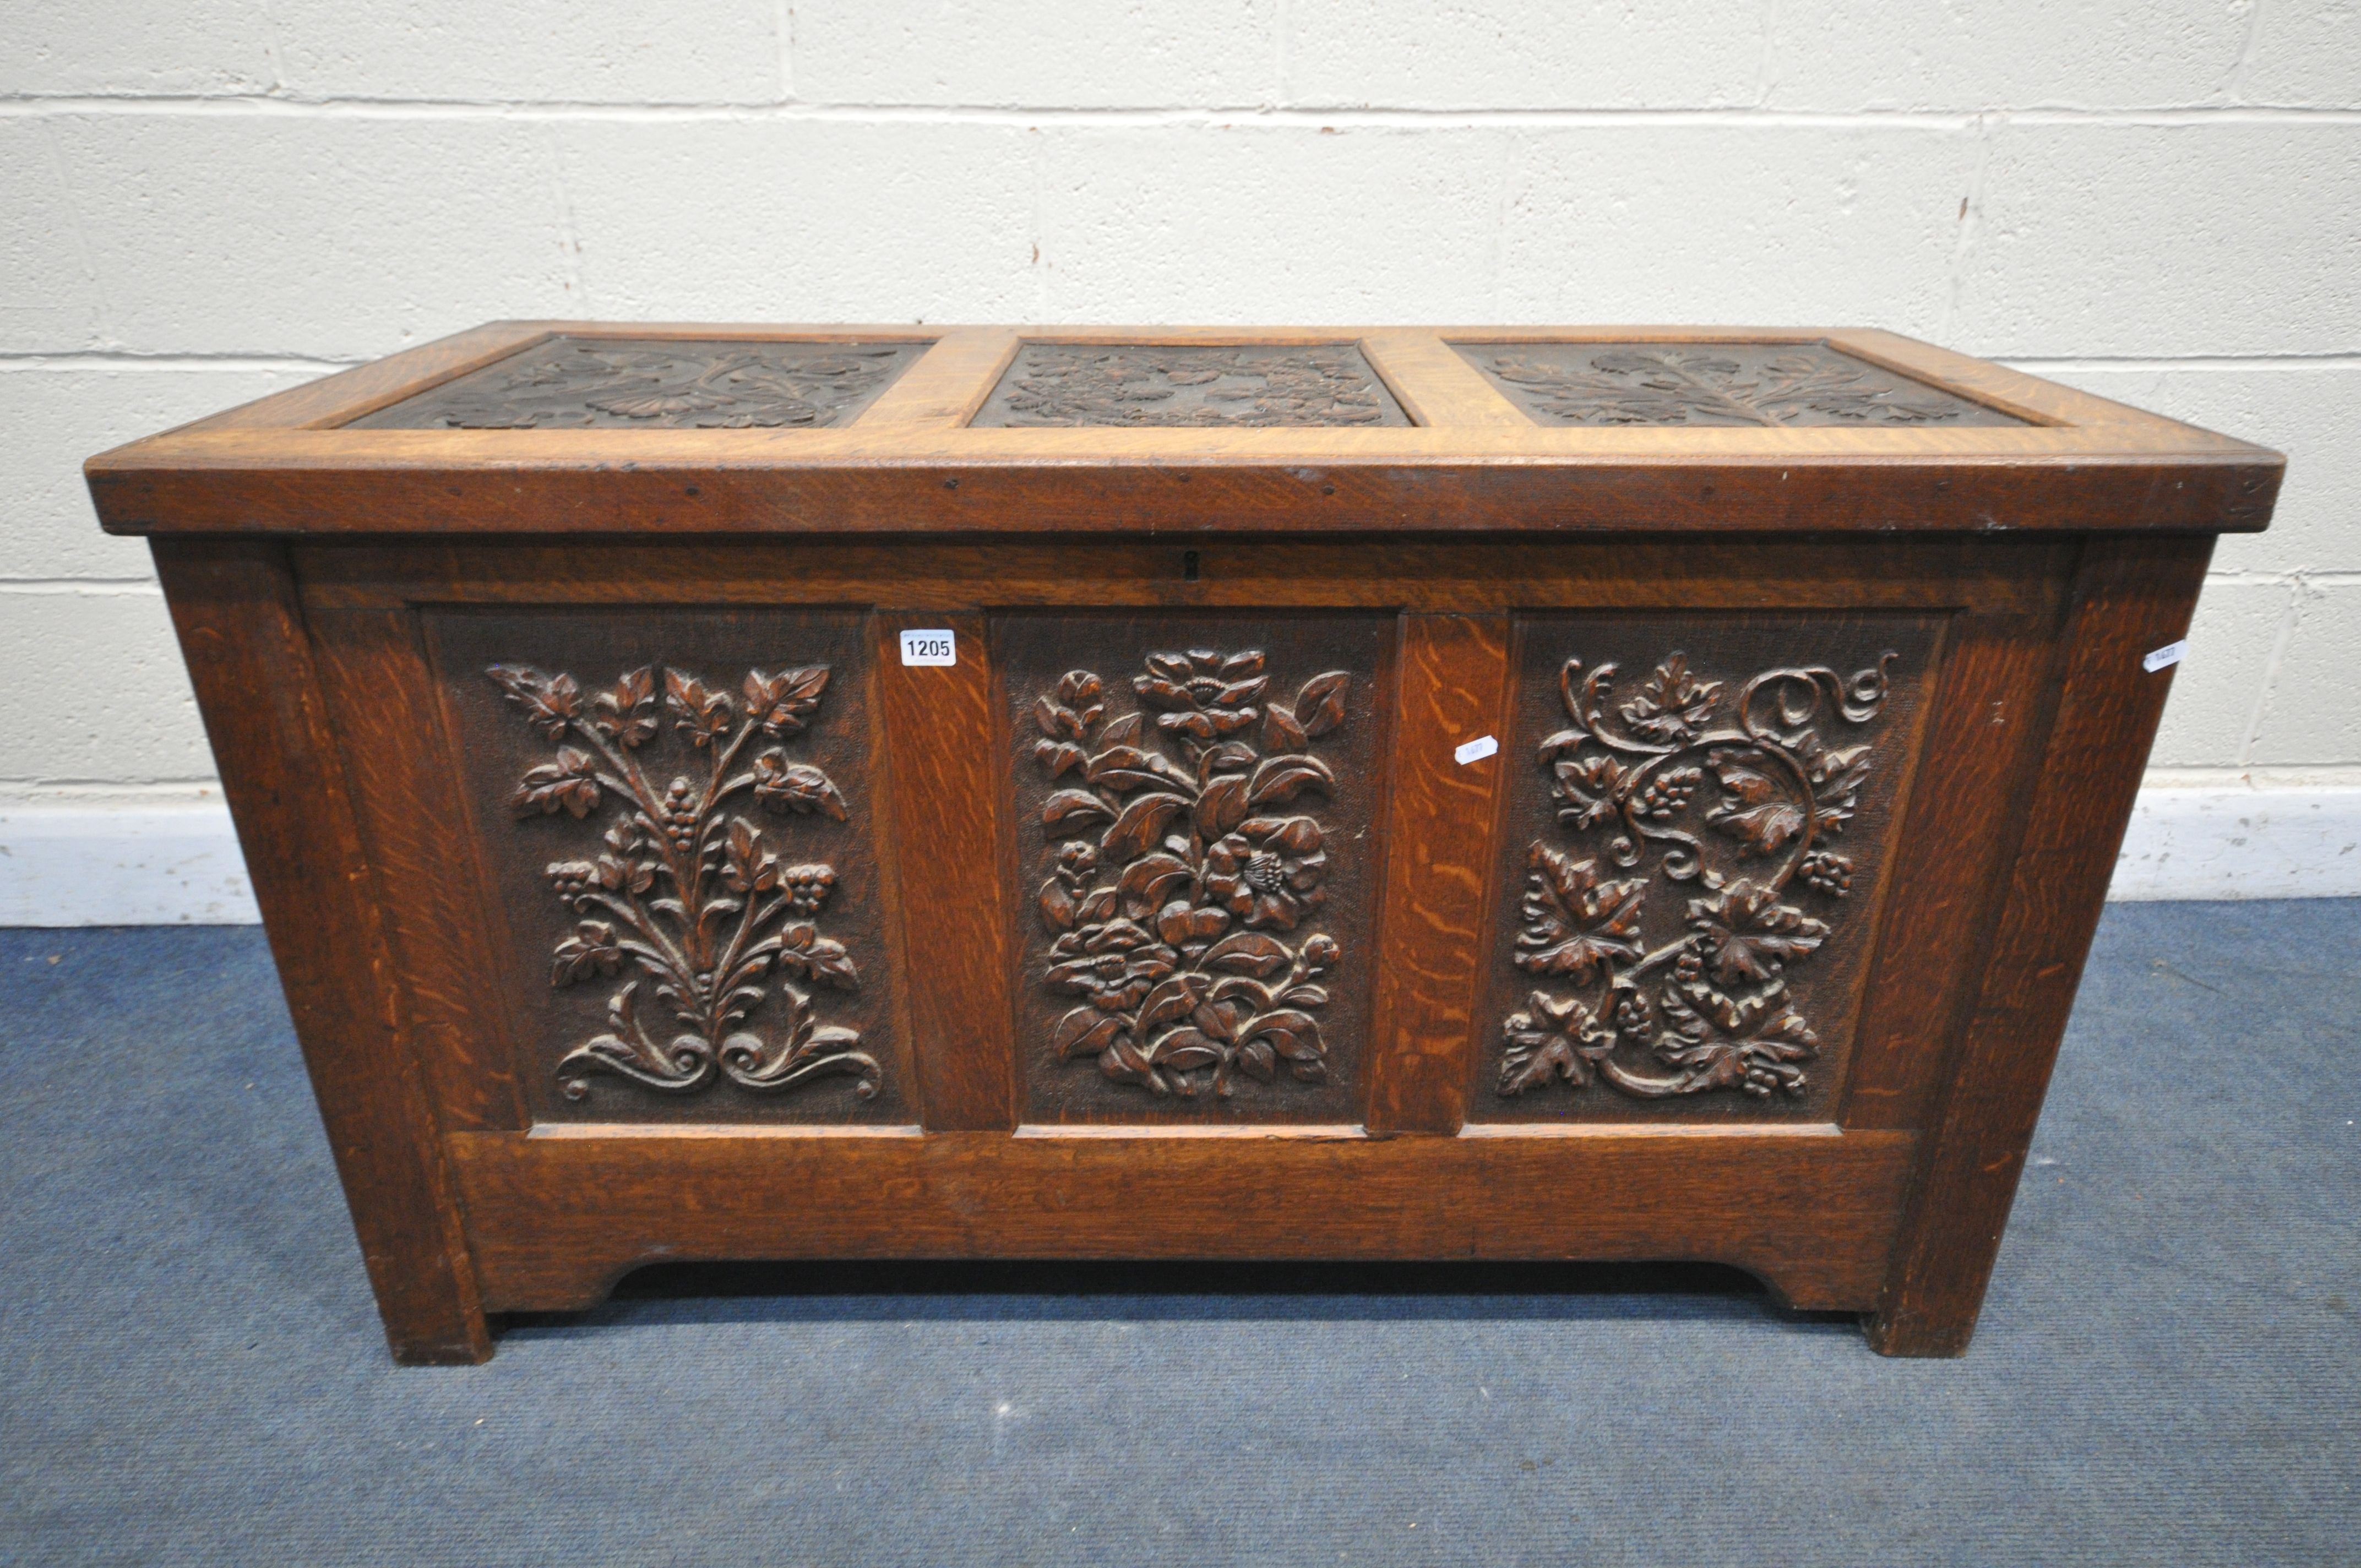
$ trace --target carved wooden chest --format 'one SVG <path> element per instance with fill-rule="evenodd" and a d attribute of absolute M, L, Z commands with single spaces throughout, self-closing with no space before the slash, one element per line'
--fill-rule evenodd
<path fill-rule="evenodd" d="M 652 1259 L 893 1256 L 1713 1259 L 1751 1269 L 1798 1307 L 1861 1311 L 1884 1352 L 1955 1354 L 1966 1346 L 2171 670 L 2215 533 L 2265 526 L 2282 469 L 2277 455 L 1880 332 L 814 329 L 505 323 L 466 334 L 100 456 L 88 475 L 105 527 L 151 536 L 397 1357 L 424 1363 L 489 1355 L 488 1312 L 582 1307 Z"/>

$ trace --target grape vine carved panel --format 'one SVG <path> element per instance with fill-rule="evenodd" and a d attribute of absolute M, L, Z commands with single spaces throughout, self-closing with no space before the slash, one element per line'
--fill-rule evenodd
<path fill-rule="evenodd" d="M 481 860 L 504 917 L 501 981 L 478 1002 L 517 1030 L 535 1114 L 542 1120 L 904 1121 L 908 1074 L 891 1026 L 869 779 L 866 641 L 855 615 L 635 611 L 609 620 L 562 613 L 433 614 L 437 670 L 459 743 Z"/>
<path fill-rule="evenodd" d="M 1455 344 L 1459 352 L 1521 409 L 1543 423 L 1585 425 L 1774 426 L 2015 426 L 2024 422 L 2007 414 L 1817 344 Z"/>
<path fill-rule="evenodd" d="M 1279 621 L 1239 618 L 1010 617 L 994 634 L 1011 708 L 1020 883 L 1019 928 L 1027 933 L 1020 991 L 1020 1045 L 1029 1122 L 1334 1123 L 1358 1120 L 1377 890 L 1368 828 L 1380 794 L 1378 694 L 1386 624 L 1380 617 L 1308 615 Z"/>
<path fill-rule="evenodd" d="M 631 340 L 558 336 L 353 422 L 353 428 L 545 429 L 550 428 L 818 428 L 848 423 L 923 354 L 927 343 L 828 343 L 706 340 Z"/>
<path fill-rule="evenodd" d="M 1521 628 L 1518 728 L 1510 759 L 1509 824 L 1496 873 L 1499 913 L 1488 970 L 1487 1024 L 1469 1115 L 1475 1121 L 1828 1119 L 1850 1052 L 1894 825 L 1916 744 L 1920 700 L 1938 641 L 1936 621 L 1909 616 L 1767 617 L 1534 617 Z"/>

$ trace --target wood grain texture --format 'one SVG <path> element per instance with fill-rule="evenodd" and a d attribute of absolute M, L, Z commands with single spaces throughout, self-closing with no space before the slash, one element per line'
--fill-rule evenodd
<path fill-rule="evenodd" d="M 1363 351 L 1418 425 L 1460 428 L 1493 426 L 1525 427 L 1533 422 L 1466 364 L 1466 359 L 1432 334 L 1415 331 L 1374 332 L 1362 340 Z"/>
<path fill-rule="evenodd" d="M 1675 1257 L 1727 1262 L 1758 1274 L 1786 1301 L 1804 1310 L 1862 1310 L 1873 1300 L 1915 1140 L 1904 1133 L 1579 1138 L 1093 1135 L 1066 1136 L 614 1137 L 463 1134 L 450 1139 L 491 1302 L 500 1310 L 570 1310 L 594 1304 L 629 1267 L 661 1259 L 850 1257 L 1247 1257 L 1295 1259 Z M 1140 1193 L 1156 1193 L 1155 1223 L 1143 1223 Z M 1575 1191 L 1581 1202 L 1538 1201 Z"/>
<path fill-rule="evenodd" d="M 1732 533 L 1772 532 L 2255 531 L 2267 521 L 2283 465 L 2246 447 L 2198 452 L 2136 438 L 2093 448 L 2048 430 L 1678 430 L 1128 431 L 1120 460 L 1075 438 L 1100 431 L 1018 430 L 933 432 L 934 451 L 884 444 L 858 425 L 846 432 L 217 432 L 187 433 L 92 459 L 84 467 L 103 523 L 113 533 L 257 533 L 314 537 L 373 533 L 792 535 L 1015 532 L 1348 533 L 1389 531 L 1551 534 L 1623 532 L 1634 525 Z"/>
<path fill-rule="evenodd" d="M 1015 883 L 1013 838 L 1001 812 L 1005 730 L 999 723 L 985 620 L 980 614 L 879 612 L 873 619 L 886 786 L 893 803 L 893 872 L 906 972 L 910 976 L 909 1021 L 923 1124 L 932 1131 L 1005 1130 L 1016 1125 L 1013 945 L 1005 916 L 1006 889 Z M 904 666 L 899 656 L 900 631 L 941 629 L 955 634 L 956 666 Z"/>
<path fill-rule="evenodd" d="M 452 767 L 453 750 L 429 679 L 414 615 L 406 611 L 312 611 L 307 618 L 324 701 L 331 711 L 371 876 L 370 893 L 400 959 L 412 1039 L 447 1129 L 511 1130 L 527 1126 L 524 1089 L 518 1081 L 513 1021 L 500 994 L 480 983 L 486 954 L 500 950 L 505 937 L 479 897 L 484 829 Z"/>
<path fill-rule="evenodd" d="M 2172 671 L 2145 671 L 2142 655 L 2185 635 L 2212 548 L 2210 540 L 2092 540 L 2076 575 L 2072 612 L 2058 647 L 2056 710 L 2008 884 L 2007 904 L 1984 967 L 1976 1011 L 1947 1065 L 1948 1087 L 1925 1147 L 1886 1288 L 1870 1330 L 1872 1345 L 1888 1354 L 1955 1355 L 1966 1351 L 2150 746 L 2169 689 Z"/>
<path fill-rule="evenodd" d="M 405 1031 L 405 1007 L 369 889 L 368 867 L 284 554 L 265 543 L 158 543 L 153 551 L 215 755 L 393 1354 L 407 1364 L 477 1363 L 489 1356 L 490 1343 L 434 1113 Z"/>
<path fill-rule="evenodd" d="M 1865 992 L 1856 1050 L 1839 1115 L 1849 1127 L 1924 1126 L 1938 1085 L 1933 1070 L 1974 1002 L 1982 959 L 2005 898 L 2007 868 L 2015 853 L 2024 818 L 2015 805 L 2033 793 L 2054 696 L 2050 679 L 2073 556 L 2061 551 L 2056 604 L 2048 614 L 1957 617 L 1948 630 L 1944 666 L 1907 819 L 1899 833 L 1892 881 L 1902 895 L 1888 899 L 1877 940 L 1878 964 Z"/>
<path fill-rule="evenodd" d="M 642 543 L 616 541 L 368 544 L 298 547 L 307 604 L 322 608 L 395 608 L 423 599 L 459 604 L 832 604 L 882 602 L 954 612 L 974 606 L 1361 609 L 1480 616 L 1529 607 L 1722 611 L 1953 609 L 1982 614 L 2042 614 L 2051 602 L 2047 578 L 2071 542 L 2004 536 L 1753 540 L 1645 533 L 1548 543 L 1366 536 L 1336 541 L 1177 540 L 890 543 L 866 541 Z"/>
<path fill-rule="evenodd" d="M 862 414 L 858 422 L 864 433 L 898 426 L 919 430 L 954 429 L 967 423 L 1017 350 L 1019 336 L 1013 330 L 968 328 L 948 331 L 919 361 Z"/>
<path fill-rule="evenodd" d="M 1367 1124 L 1372 1133 L 1454 1134 L 1461 1125 L 1473 1035 L 1477 969 L 1468 959 L 1482 948 L 1498 795 L 1509 758 L 1503 751 L 1461 763 L 1458 746 L 1507 732 L 1509 618 L 1413 614 L 1402 618 L 1389 810 L 1384 836 L 1387 861 L 1378 943 L 1386 959 L 1379 971 L 1372 1031 Z"/>

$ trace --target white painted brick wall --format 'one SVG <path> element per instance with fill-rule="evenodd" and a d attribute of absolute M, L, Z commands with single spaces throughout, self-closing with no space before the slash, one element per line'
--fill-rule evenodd
<path fill-rule="evenodd" d="M 97 534 L 76 471 L 81 457 L 121 440 L 498 315 L 862 320 L 1861 321 L 1922 335 L 2290 451 L 2294 464 L 2273 533 L 2224 543 L 2167 722 L 2125 877 L 2147 889 L 2333 891 L 2302 847 L 2361 797 L 2361 5 L 2351 0 L 1952 0 L 1939 5 L 1841 0 L 724 0 L 669 9 L 619 0 L 416 1 L 364 7 L 322 0 L 18 0 L 0 9 L 0 644 L 18 705 L 0 762 L 0 919 L 8 919 L 9 833 L 48 843 L 122 813 L 126 865 L 180 865 L 161 847 L 213 803 L 209 761 L 141 546 Z M 2246 880 L 2224 820 L 2279 859 Z M 190 918 L 221 917 L 221 882 L 208 871 Z M 104 907 L 162 908 L 148 892 Z"/>

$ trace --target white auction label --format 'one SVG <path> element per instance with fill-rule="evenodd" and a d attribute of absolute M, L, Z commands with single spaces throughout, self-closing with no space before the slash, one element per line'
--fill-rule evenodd
<path fill-rule="evenodd" d="M 1489 734 L 1464 743 L 1455 748 L 1455 758 L 1459 764 L 1466 765 L 1495 755 L 1499 749 L 1498 740 Z"/>
<path fill-rule="evenodd" d="M 2182 661 L 2188 651 L 2188 641 L 2184 639 L 2161 647 L 2145 655 L 2143 661 L 2144 670 L 2152 673 L 2173 665 Z"/>
<path fill-rule="evenodd" d="M 901 663 L 906 666 L 954 666 L 957 663 L 955 635 L 951 630 L 905 630 L 900 632 Z"/>

